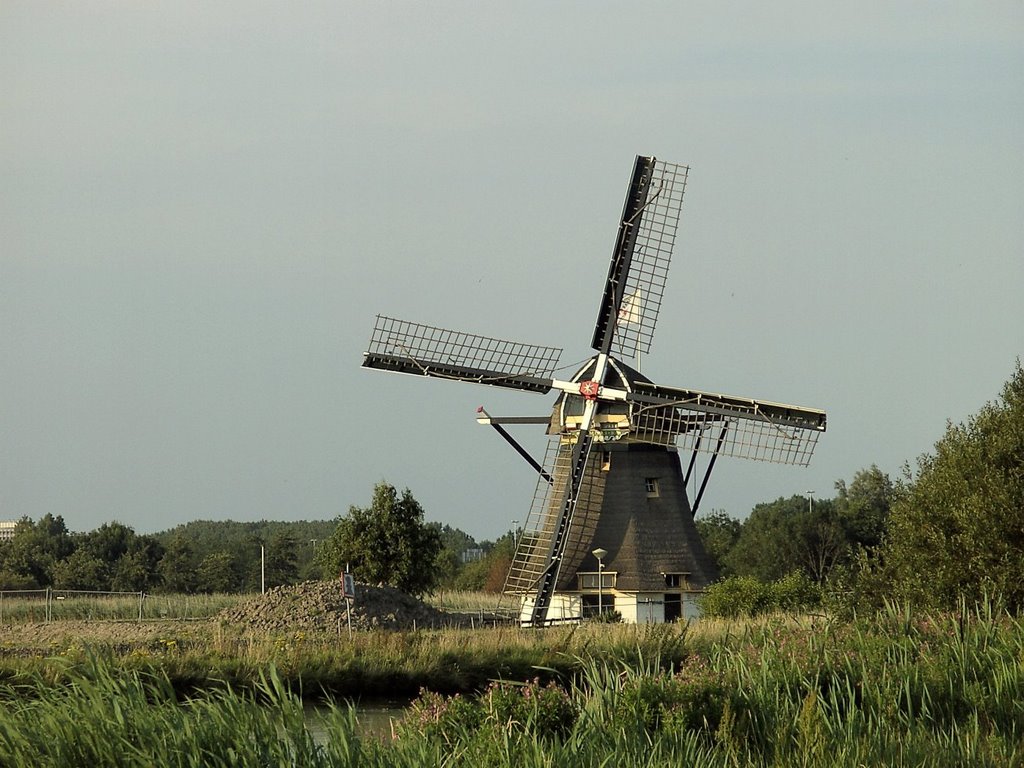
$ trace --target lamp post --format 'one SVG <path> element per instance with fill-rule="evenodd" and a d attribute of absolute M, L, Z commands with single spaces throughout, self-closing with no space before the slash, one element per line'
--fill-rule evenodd
<path fill-rule="evenodd" d="M 813 490 L 807 490 L 806 494 L 808 498 L 808 506 L 809 514 L 813 512 L 813 496 L 816 492 Z"/>
<path fill-rule="evenodd" d="M 513 548 L 514 552 L 517 547 L 518 541 L 518 525 L 519 521 L 517 519 L 513 519 L 512 522 Z"/>
<path fill-rule="evenodd" d="M 261 554 L 261 594 L 265 594 L 265 547 L 261 542 L 260 546 Z"/>
<path fill-rule="evenodd" d="M 603 615 L 603 558 L 608 554 L 606 550 L 600 547 L 592 550 L 592 554 L 597 558 L 598 564 L 598 616 Z"/>

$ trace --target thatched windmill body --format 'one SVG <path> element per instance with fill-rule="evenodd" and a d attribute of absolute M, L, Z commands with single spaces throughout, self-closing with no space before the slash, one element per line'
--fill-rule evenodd
<path fill-rule="evenodd" d="M 363 366 L 542 393 L 560 391 L 550 416 L 498 418 L 479 410 L 478 421 L 493 426 L 538 472 L 537 490 L 519 538 L 504 592 L 515 600 L 521 623 L 536 626 L 583 617 L 613 607 L 627 620 L 646 622 L 670 620 L 686 613 L 687 601 L 717 576 L 692 522 L 718 455 L 724 455 L 806 466 L 827 423 L 824 411 L 778 403 L 657 385 L 629 365 L 648 353 L 662 299 L 689 169 L 638 155 L 634 165 L 592 340 L 594 355 L 566 380 L 555 377 L 561 349 L 511 342 L 378 316 Z M 537 461 L 503 428 L 508 424 L 546 424 L 550 440 L 544 461 Z M 687 493 L 699 451 L 710 454 L 692 504 Z"/>

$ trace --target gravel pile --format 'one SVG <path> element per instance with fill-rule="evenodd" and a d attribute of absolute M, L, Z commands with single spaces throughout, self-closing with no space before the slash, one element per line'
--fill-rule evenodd
<path fill-rule="evenodd" d="M 347 605 L 342 595 L 340 582 L 334 581 L 310 581 L 293 586 L 273 588 L 220 613 L 218 618 L 236 624 L 242 624 L 259 631 L 301 630 L 306 631 L 337 631 L 348 627 Z M 356 598 L 351 605 L 353 629 L 401 629 L 443 627 L 463 624 L 463 617 L 442 612 L 394 588 L 356 584 Z"/>

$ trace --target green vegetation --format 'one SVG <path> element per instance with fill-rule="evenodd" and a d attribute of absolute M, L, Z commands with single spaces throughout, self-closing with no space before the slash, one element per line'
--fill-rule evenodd
<path fill-rule="evenodd" d="M 363 582 L 388 584 L 412 595 L 422 595 L 438 583 L 435 562 L 442 550 L 438 528 L 425 524 L 423 508 L 406 488 L 400 496 L 394 486 L 382 481 L 375 487 L 372 504 L 368 508 L 350 507 L 348 515 L 340 519 L 334 532 L 319 550 L 318 557 L 325 575 L 336 575 L 350 567 Z"/>
<path fill-rule="evenodd" d="M 985 406 L 965 424 L 948 424 L 944 437 L 936 443 L 934 455 L 924 455 L 918 460 L 916 477 L 909 474 L 893 507 L 880 569 L 881 587 L 920 605 L 947 606 L 963 596 L 975 602 L 997 594 L 1016 610 L 1024 610 L 1024 459 L 1024 372 L 1018 362 L 1014 376 L 1005 384 L 1000 399 Z"/>
<path fill-rule="evenodd" d="M 360 581 L 389 583 L 419 594 L 431 588 L 499 592 L 511 557 L 513 535 L 511 531 L 496 542 L 478 541 L 457 528 L 423 521 L 423 510 L 407 489 L 400 498 L 391 485 L 380 483 L 369 509 L 352 508 L 347 516 L 328 521 L 258 522 L 196 521 L 153 535 L 137 535 L 131 528 L 115 522 L 86 533 L 69 533 L 62 518 L 46 515 L 38 521 L 19 520 L 13 539 L 0 542 L 0 593 L 51 588 L 60 590 L 134 592 L 173 594 L 249 593 L 261 590 L 261 554 L 268 588 L 324 578 L 334 580 L 345 563 L 353 566 Z M 435 555 L 423 561 L 410 559 L 413 551 Z"/>
<path fill-rule="evenodd" d="M 69 533 L 62 518 L 46 515 L 38 521 L 20 520 L 12 540 L 0 542 L 0 591 L 52 588 L 66 590 L 184 593 L 255 592 L 261 587 L 260 546 L 264 546 L 267 587 L 289 584 L 308 578 L 320 578 L 320 568 L 313 563 L 314 544 L 327 538 L 337 525 L 332 522 L 251 523 L 198 521 L 155 535 L 138 535 L 129 527 L 115 522 L 86 533 Z"/>
<path fill-rule="evenodd" d="M 165 650 L 161 664 L 139 664 L 136 651 L 121 656 L 76 651 L 0 685 L 0 749 L 5 765 L 183 765 L 344 766 L 426 765 L 813 766 L 910 765 L 1011 766 L 1024 759 L 1024 624 L 990 606 L 972 610 L 962 603 L 958 612 L 924 614 L 893 608 L 849 623 L 796 621 L 778 616 L 756 621 L 649 627 L 596 625 L 542 632 L 507 630 L 435 633 L 366 633 L 360 653 L 348 656 L 350 664 L 369 654 L 396 670 L 406 656 L 446 658 L 449 682 L 458 678 L 462 662 L 497 664 L 456 697 L 423 692 L 396 730 L 397 740 L 361 737 L 351 712 L 343 705 L 326 708 L 316 739 L 293 684 L 295 657 L 280 649 L 265 658 L 248 687 L 195 691 L 183 700 L 170 668 L 184 649 Z M 502 669 L 503 651 L 540 665 L 522 678 L 523 665 Z"/>
<path fill-rule="evenodd" d="M 362 579 L 386 581 L 421 595 L 436 586 L 431 600 L 451 611 L 490 611 L 494 596 L 464 595 L 463 589 L 500 589 L 515 534 L 479 544 L 459 530 L 426 522 L 413 496 L 381 482 L 368 509 L 351 508 L 348 517 L 321 523 L 194 523 L 150 538 L 114 522 L 86 534 L 69 534 L 59 516 L 21 522 L 12 541 L 0 543 L 0 589 L 64 588 L 188 594 L 97 599 L 68 591 L 44 610 L 67 622 L 19 623 L 39 619 L 39 600 L 0 594 L 0 764 L 13 765 L 514 765 L 770 766 L 951 765 L 1004 766 L 1024 764 L 1024 585 L 1024 372 L 1019 364 L 999 399 L 947 433 L 899 482 L 872 466 L 837 484 L 835 499 L 794 497 L 758 505 L 743 523 L 719 510 L 697 524 L 726 577 L 706 592 L 703 605 L 708 617 L 693 625 L 630 626 L 596 623 L 538 631 L 510 627 L 358 633 L 254 632 L 211 618 L 221 597 L 196 598 L 195 593 L 255 589 L 261 544 L 265 549 L 269 585 L 326 574 L 351 561 Z M 329 710 L 322 746 L 314 743 L 296 695 L 410 695 L 425 688 L 393 743 L 360 737 L 346 707 Z"/>
<path fill-rule="evenodd" d="M 797 614 L 820 608 L 822 601 L 822 588 L 799 571 L 794 571 L 773 582 L 764 582 L 749 576 L 734 576 L 723 579 L 710 586 L 700 598 L 701 613 L 707 617 L 733 618 L 752 617 L 784 612 Z"/>
<path fill-rule="evenodd" d="M 711 591 L 716 615 L 742 615 L 783 605 L 765 598 L 772 585 L 795 571 L 819 585 L 828 608 L 844 614 L 876 610 L 888 600 L 899 600 L 921 607 L 952 609 L 962 597 L 974 603 L 997 597 L 1016 612 L 1024 607 L 1024 463 L 1024 373 L 1019 362 L 1000 396 L 962 424 L 949 424 L 933 453 L 918 458 L 916 475 L 907 468 L 904 477 L 895 483 L 875 466 L 857 472 L 849 484 L 838 480 L 834 499 L 795 496 L 757 505 L 743 523 L 719 511 L 695 521 L 726 581 Z M 729 595 L 736 605 L 727 605 Z"/>
<path fill-rule="evenodd" d="M 698 529 L 725 576 L 749 576 L 767 582 L 779 579 L 794 571 L 799 571 L 819 584 L 825 584 L 855 560 L 858 553 L 874 553 L 882 540 L 896 491 L 889 477 L 874 466 L 856 473 L 848 486 L 842 479 L 836 483 L 837 495 L 835 499 L 813 499 L 798 495 L 756 505 L 746 520 L 741 523 L 719 510 L 696 520 Z"/>
<path fill-rule="evenodd" d="M 81 593 L 58 590 L 34 590 L 30 592 L 0 594 L 0 626 L 7 624 L 70 620 L 75 621 L 126 621 L 178 619 L 206 619 L 237 603 L 242 598 L 235 594 L 169 594 Z"/>
<path fill-rule="evenodd" d="M 872 765 L 1016 765 L 1024 755 L 1024 736 L 1018 727 L 1024 714 L 1024 628 L 1018 620 L 983 609 L 971 612 L 964 606 L 958 615 L 919 616 L 893 609 L 852 625 L 797 626 L 777 619 L 757 625 L 746 625 L 737 637 L 727 636 L 712 644 L 693 643 L 681 664 L 666 664 L 664 658 L 649 656 L 627 662 L 592 657 L 582 661 L 580 670 L 563 689 L 536 681 L 522 685 L 492 684 L 480 697 L 445 698 L 426 693 L 416 703 L 399 733 L 443 743 L 447 754 L 474 754 L 483 764 L 544 764 L 545 753 L 557 764 L 748 766 L 753 765 L 851 766 Z M 501 749 L 510 744 L 525 748 L 525 763 Z"/>
<path fill-rule="evenodd" d="M 681 660 L 688 631 L 684 624 L 644 628 L 633 625 L 585 625 L 540 632 L 508 626 L 463 629 L 355 632 L 350 639 L 347 632 L 282 631 L 277 633 L 251 631 L 217 620 L 201 622 L 54 622 L 48 625 L 8 625 L 0 635 L 0 683 L 24 681 L 34 676 L 58 681 L 68 668 L 85 666 L 91 657 L 100 657 L 123 668 L 155 673 L 162 670 L 179 690 L 218 688 L 225 684 L 252 689 L 271 663 L 291 685 L 317 694 L 323 692 L 341 696 L 412 696 L 422 687 L 444 692 L 470 692 L 482 689 L 493 679 L 525 680 L 537 676 L 539 667 L 549 670 L 541 675 L 571 675 L 577 656 L 592 654 L 607 658 L 637 659 L 639 654 Z"/>

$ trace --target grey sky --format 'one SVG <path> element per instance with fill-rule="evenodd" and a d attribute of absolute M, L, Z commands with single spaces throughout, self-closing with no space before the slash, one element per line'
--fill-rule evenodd
<path fill-rule="evenodd" d="M 755 503 L 809 490 L 831 497 L 834 483 L 875 462 L 892 475 L 941 437 L 947 418 L 958 422 L 997 395 L 1024 346 L 1024 7 L 1019 3 L 774 3 L 770 10 L 743 3 L 410 4 L 290 3 L 31 3 L 0 5 L 0 518 L 61 514 L 75 531 L 116 519 L 150 532 L 193 519 L 325 519 L 367 502 L 378 479 L 410 487 L 432 518 L 493 538 L 526 514 L 534 482 L 528 466 L 472 418 L 478 404 L 497 414 L 543 414 L 552 398 L 364 371 L 358 366 L 376 312 L 488 335 L 565 347 L 564 362 L 585 358 L 633 155 L 646 153 L 692 166 L 682 225 L 652 353 L 643 370 L 661 383 L 825 408 L 830 424 L 809 470 L 722 460 L 703 504 L 743 517 Z M 522 438 L 539 453 L 543 438 L 527 431 Z"/>

